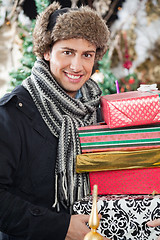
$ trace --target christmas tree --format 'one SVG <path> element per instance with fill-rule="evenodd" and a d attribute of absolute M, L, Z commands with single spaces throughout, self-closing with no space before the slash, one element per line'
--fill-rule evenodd
<path fill-rule="evenodd" d="M 34 26 L 34 22 L 33 20 L 31 27 L 28 29 L 25 28 L 25 31 L 23 31 L 20 35 L 20 39 L 22 39 L 23 43 L 23 56 L 21 60 L 20 59 L 21 65 L 21 67 L 17 68 L 19 69 L 11 72 L 10 71 L 11 78 L 12 76 L 11 83 L 11 87 L 14 87 L 20 84 L 24 79 L 30 75 L 31 71 L 32 68 L 36 58 L 32 51 L 33 46 L 32 41 L 32 31 Z M 22 29 L 24 30 L 24 27 L 22 25 Z"/>
<path fill-rule="evenodd" d="M 35 24 L 35 20 L 33 20 L 32 19 L 31 24 L 29 27 L 25 27 L 27 26 L 21 24 L 21 29 L 20 38 L 22 39 L 23 43 L 23 56 L 21 60 L 21 67 L 17 68 L 19 69 L 15 71 L 12 71 L 10 74 L 12 78 L 11 81 L 11 88 L 13 88 L 18 85 L 22 83 L 21 82 L 31 74 L 31 70 L 33 66 L 36 59 L 36 57 L 33 53 L 33 47 L 32 34 Z M 47 0 L 35 0 L 37 11 L 38 14 L 42 12 L 49 4 L 50 2 Z"/>
<path fill-rule="evenodd" d="M 116 79 L 115 75 L 111 72 L 110 65 L 110 60 L 108 54 L 108 50 L 107 52 L 104 56 L 102 60 L 98 62 L 98 70 L 92 75 L 92 79 L 94 79 L 98 84 L 102 91 L 102 95 L 113 94 L 111 93 L 116 93 L 116 85 L 115 83 L 117 79 Z"/>

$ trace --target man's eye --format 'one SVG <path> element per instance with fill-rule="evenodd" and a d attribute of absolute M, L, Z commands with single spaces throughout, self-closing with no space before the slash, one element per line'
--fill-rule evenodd
<path fill-rule="evenodd" d="M 71 55 L 73 53 L 70 51 L 64 51 L 64 54 L 67 55 Z"/>
<path fill-rule="evenodd" d="M 87 53 L 86 53 L 83 55 L 87 58 L 91 58 L 93 56 L 91 54 Z"/>

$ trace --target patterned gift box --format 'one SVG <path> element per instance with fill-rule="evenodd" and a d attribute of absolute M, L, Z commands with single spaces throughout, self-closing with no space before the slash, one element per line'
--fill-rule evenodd
<path fill-rule="evenodd" d="M 80 141 L 82 153 L 100 152 L 104 151 L 123 150 L 146 149 L 151 148 L 155 148 L 160 147 L 160 125 L 156 124 L 157 125 L 140 126 L 132 127 L 117 129 L 109 129 L 107 125 L 105 124 L 101 124 L 99 125 L 95 125 L 84 127 L 80 127 L 78 130 Z"/>
<path fill-rule="evenodd" d="M 150 91 L 145 92 L 139 91 L 130 91 L 132 92 L 127 92 L 123 93 L 107 95 L 101 97 L 101 106 L 104 119 L 104 120 L 109 127 L 110 128 L 117 128 L 121 127 L 148 124 L 160 122 L 160 108 L 159 97 L 160 91 Z"/>
<path fill-rule="evenodd" d="M 160 217 L 160 195 L 155 196 L 143 195 L 133 196 L 135 195 L 129 196 L 122 195 L 120 196 L 113 195 L 109 196 L 98 197 L 97 205 L 98 211 L 102 216 L 99 227 L 98 228 L 98 232 L 102 235 L 112 240 L 156 240 L 160 233 L 160 227 L 152 228 L 147 226 L 146 224 L 149 220 L 153 220 Z M 89 197 L 76 202 L 73 207 L 74 214 L 90 214 L 92 206 L 92 197 Z"/>

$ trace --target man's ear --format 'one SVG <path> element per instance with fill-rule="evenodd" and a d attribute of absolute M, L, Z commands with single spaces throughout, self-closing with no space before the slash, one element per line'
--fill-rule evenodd
<path fill-rule="evenodd" d="M 47 61 L 51 60 L 50 59 L 50 50 L 49 50 L 45 52 L 44 55 L 44 59 Z"/>

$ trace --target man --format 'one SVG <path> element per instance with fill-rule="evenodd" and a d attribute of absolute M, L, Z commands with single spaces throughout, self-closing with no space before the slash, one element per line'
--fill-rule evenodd
<path fill-rule="evenodd" d="M 104 21 L 100 18 L 96 12 L 87 7 L 83 7 L 75 9 L 61 9 L 59 3 L 53 2 L 37 19 L 33 35 L 34 51 L 37 57 L 30 77 L 29 77 L 11 93 L 4 96 L 0 102 L 0 229 L 2 233 L 1 239 L 20 240 L 49 240 L 53 239 L 64 240 L 82 240 L 89 230 L 86 224 L 89 219 L 89 215 L 72 215 L 72 206 L 74 202 L 90 193 L 88 174 L 77 174 L 75 171 L 75 163 L 76 155 L 80 153 L 80 145 L 77 133 L 77 127 L 95 124 L 99 119 L 98 110 L 101 91 L 95 82 L 90 78 L 95 60 L 101 59 L 107 49 L 107 43 L 109 36 L 109 31 Z"/>

